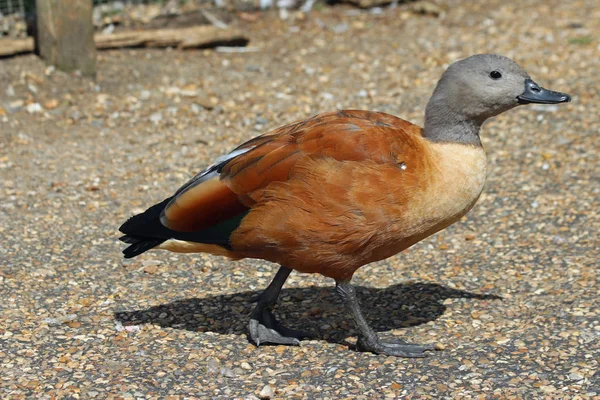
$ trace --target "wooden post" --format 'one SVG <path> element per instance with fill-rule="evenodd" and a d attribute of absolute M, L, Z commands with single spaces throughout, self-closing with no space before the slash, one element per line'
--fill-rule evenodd
<path fill-rule="evenodd" d="M 90 77 L 95 77 L 96 69 L 96 48 L 94 42 L 94 31 L 92 19 L 92 11 L 93 7 L 92 0 L 36 0 L 37 25 L 36 48 L 37 53 L 48 63 L 61 70 L 68 72 L 78 70 L 84 75 Z"/>

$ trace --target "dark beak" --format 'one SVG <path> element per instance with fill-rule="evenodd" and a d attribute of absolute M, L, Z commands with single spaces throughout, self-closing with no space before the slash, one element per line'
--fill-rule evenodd
<path fill-rule="evenodd" d="M 567 94 L 548 90 L 541 87 L 531 79 L 525 79 L 525 91 L 520 95 L 517 98 L 520 104 L 538 103 L 541 104 L 553 104 L 567 102 L 571 102 L 571 97 Z"/>

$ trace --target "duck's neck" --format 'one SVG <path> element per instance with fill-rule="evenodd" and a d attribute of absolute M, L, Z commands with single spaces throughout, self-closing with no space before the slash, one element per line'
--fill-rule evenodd
<path fill-rule="evenodd" d="M 481 146 L 479 131 L 484 120 L 478 120 L 470 118 L 457 112 L 452 108 L 453 104 L 446 104 L 442 101 L 436 101 L 435 96 L 428 104 L 426 109 L 423 136 L 430 141 L 436 142 L 457 143 L 470 145 Z"/>

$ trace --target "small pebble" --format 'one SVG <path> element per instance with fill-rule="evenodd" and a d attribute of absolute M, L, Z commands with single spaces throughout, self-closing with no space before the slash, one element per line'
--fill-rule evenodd
<path fill-rule="evenodd" d="M 262 400 L 266 400 L 274 398 L 275 394 L 275 392 L 272 386 L 267 384 L 261 390 L 259 394 L 259 398 Z"/>
<path fill-rule="evenodd" d="M 39 113 L 43 111 L 43 107 L 38 103 L 31 103 L 26 106 L 26 111 L 30 114 L 34 114 Z"/>

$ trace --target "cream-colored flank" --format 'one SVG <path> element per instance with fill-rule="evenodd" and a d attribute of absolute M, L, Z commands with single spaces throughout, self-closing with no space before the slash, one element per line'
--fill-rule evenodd
<path fill-rule="evenodd" d="M 174 239 L 169 239 L 155 248 L 173 252 L 182 253 L 202 253 L 200 252 L 208 253 L 219 256 L 226 256 L 232 258 L 236 258 L 226 249 L 220 246 L 212 244 L 207 244 L 187 241 Z"/>

